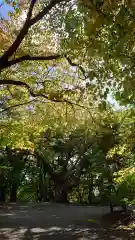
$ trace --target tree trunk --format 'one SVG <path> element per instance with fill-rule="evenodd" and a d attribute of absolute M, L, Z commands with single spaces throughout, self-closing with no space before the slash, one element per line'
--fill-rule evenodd
<path fill-rule="evenodd" d="M 12 184 L 11 188 L 10 197 L 10 202 L 16 202 L 17 198 L 17 184 Z"/>
<path fill-rule="evenodd" d="M 89 174 L 89 184 L 88 182 L 89 186 L 89 190 L 88 197 L 88 201 L 89 205 L 92 204 L 93 190 L 93 175 L 91 174 Z"/>
<path fill-rule="evenodd" d="M 6 188 L 4 186 L 0 186 L 0 202 L 5 202 L 6 198 Z"/>
<path fill-rule="evenodd" d="M 112 203 L 108 204 L 110 205 L 110 210 L 112 214 L 113 212 L 113 204 Z"/>
<path fill-rule="evenodd" d="M 42 174 L 40 174 L 39 181 L 39 197 L 38 201 L 42 202 L 43 201 L 43 197 L 44 193 L 43 195 L 44 188 L 42 178 Z"/>
<path fill-rule="evenodd" d="M 122 209 L 125 213 L 127 210 L 127 205 L 125 204 L 122 205 Z"/>
<path fill-rule="evenodd" d="M 68 193 L 67 188 L 65 188 L 62 186 L 58 184 L 56 184 L 55 187 L 55 194 L 54 198 L 55 202 L 62 203 L 68 203 Z"/>
<path fill-rule="evenodd" d="M 82 196 L 80 192 L 80 186 L 78 185 L 77 190 L 78 194 L 77 203 L 78 201 L 81 205 L 82 201 Z"/>
<path fill-rule="evenodd" d="M 43 175 L 43 200 L 45 203 L 48 199 L 48 191 L 47 180 L 47 176 L 45 172 Z"/>

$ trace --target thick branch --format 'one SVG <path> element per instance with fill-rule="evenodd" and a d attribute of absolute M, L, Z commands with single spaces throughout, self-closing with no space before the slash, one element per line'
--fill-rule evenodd
<path fill-rule="evenodd" d="M 3 69 L 14 65 L 21 62 L 26 61 L 45 61 L 56 60 L 60 58 L 65 58 L 71 66 L 77 67 L 82 73 L 86 80 L 87 76 L 88 77 L 86 72 L 84 68 L 80 65 L 74 62 L 72 62 L 72 60 L 68 57 L 65 55 L 64 56 L 57 54 L 58 55 L 42 56 L 34 56 L 26 55 L 16 58 L 16 59 L 5 62 L 4 66 L 1 68 Z"/>
<path fill-rule="evenodd" d="M 2 79 L 4 80 L 0 80 L 0 85 L 10 85 L 23 86 L 27 88 L 28 89 L 30 89 L 30 87 L 25 83 L 21 81 L 17 81 L 8 79 Z"/>
<path fill-rule="evenodd" d="M 58 55 L 43 56 L 34 56 L 26 55 L 21 57 L 20 57 L 13 60 L 7 62 L 5 68 L 16 64 L 24 61 L 35 61 L 50 60 L 55 60 L 60 58 L 62 56 Z"/>
<path fill-rule="evenodd" d="M 16 52 L 22 41 L 25 37 L 27 35 L 28 31 L 32 25 L 33 25 L 43 18 L 57 3 L 63 2 L 63 0 L 53 0 L 38 14 L 33 18 L 31 20 L 32 14 L 32 13 L 34 6 L 36 2 L 36 0 L 32 0 L 30 5 L 26 20 L 24 24 L 17 37 L 13 43 L 9 48 L 3 55 L 0 59 L 0 70 L 1 70 L 8 66 L 7 65 L 8 59 Z"/>
<path fill-rule="evenodd" d="M 65 2 L 65 0 L 52 0 L 48 5 L 44 7 L 42 11 L 38 13 L 35 17 L 31 19 L 30 24 L 31 27 L 33 25 L 42 19 L 46 14 L 48 14 L 49 11 L 57 4 L 62 3 L 60 2 Z"/>
<path fill-rule="evenodd" d="M 3 68 L 3 67 L 11 56 L 14 54 L 12 53 L 15 53 L 22 41 L 28 32 L 28 30 L 30 26 L 31 25 L 29 25 L 32 14 L 33 9 L 36 1 L 34 1 L 32 0 L 30 5 L 26 20 L 24 24 L 22 29 L 20 31 L 17 37 L 13 43 L 9 48 L 3 55 L 0 59 L 0 65 L 2 70 Z"/>

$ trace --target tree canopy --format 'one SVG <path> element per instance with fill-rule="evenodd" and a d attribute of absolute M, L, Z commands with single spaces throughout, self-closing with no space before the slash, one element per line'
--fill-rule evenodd
<path fill-rule="evenodd" d="M 68 102 L 66 103 L 78 102 L 82 97 L 86 96 L 86 92 L 90 94 L 92 99 L 91 104 L 95 101 L 101 102 L 105 105 L 105 100 L 111 91 L 116 99 L 122 102 L 132 104 L 134 98 L 133 93 L 132 80 L 134 76 L 134 1 L 68 1 L 32 1 L 30 5 L 27 1 L 22 1 L 22 5 L 16 5 L 13 0 L 12 4 L 16 11 L 10 16 L 10 22 L 2 20 L 1 31 L 1 72 L 1 86 L 5 88 L 12 88 L 16 99 L 20 91 L 19 101 L 29 99 L 30 95 L 33 98 L 42 98 L 57 102 Z"/>

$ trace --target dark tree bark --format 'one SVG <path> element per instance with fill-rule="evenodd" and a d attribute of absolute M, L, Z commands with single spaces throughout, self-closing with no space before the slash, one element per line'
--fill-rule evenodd
<path fill-rule="evenodd" d="M 114 204 L 110 203 L 110 210 L 112 214 L 113 212 L 113 205 Z"/>
<path fill-rule="evenodd" d="M 17 184 L 13 184 L 11 185 L 10 198 L 10 202 L 16 202 L 17 198 L 17 188 L 18 188 Z"/>
<path fill-rule="evenodd" d="M 37 167 L 40 169 L 39 172 L 40 170 L 37 183 L 37 201 L 41 202 L 42 200 L 43 202 L 43 194 L 44 196 L 43 192 L 43 190 L 44 192 L 43 187 L 44 189 L 42 177 L 43 173 L 42 169 L 43 165 L 42 167 L 42 162 L 38 157 L 37 162 Z"/>
<path fill-rule="evenodd" d="M 80 192 L 79 184 L 77 188 L 78 193 L 78 197 L 77 202 L 79 202 L 81 204 L 83 202 L 82 195 Z"/>
<path fill-rule="evenodd" d="M 44 187 L 42 183 L 40 181 L 37 193 L 37 200 L 40 202 L 42 202 L 44 198 L 44 191 L 43 187 Z"/>
<path fill-rule="evenodd" d="M 57 183 L 57 185 L 55 182 L 55 192 L 54 201 L 60 203 L 68 203 L 68 192 L 67 188 L 62 185 Z"/>
<path fill-rule="evenodd" d="M 93 175 L 91 174 L 89 174 L 89 188 L 88 199 L 88 203 L 91 204 L 92 204 L 93 190 Z"/>
<path fill-rule="evenodd" d="M 127 205 L 125 204 L 122 205 L 122 209 L 125 213 L 127 210 Z"/>
<path fill-rule="evenodd" d="M 0 202 L 5 202 L 6 200 L 6 188 L 4 186 L 0 186 Z"/>
<path fill-rule="evenodd" d="M 45 171 L 44 170 L 43 177 L 43 200 L 45 203 L 48 199 L 47 197 L 48 195 L 48 191 L 47 180 L 47 176 Z"/>

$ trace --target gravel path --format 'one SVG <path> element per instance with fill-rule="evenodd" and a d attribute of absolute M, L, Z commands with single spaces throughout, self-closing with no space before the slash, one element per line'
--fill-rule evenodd
<path fill-rule="evenodd" d="M 126 232 L 120 231 L 111 230 L 107 225 L 108 224 L 103 224 L 102 218 L 103 214 L 109 213 L 109 207 L 95 207 L 67 205 L 44 203 L 32 203 L 30 204 L 10 204 L 0 208 L 0 240 L 35 240 L 55 240 L 60 240 L 64 239 L 85 240 L 92 239 L 99 240 L 114 240 L 122 240 L 135 239 L 135 237 Z M 92 220 L 87 221 L 91 218 Z"/>

